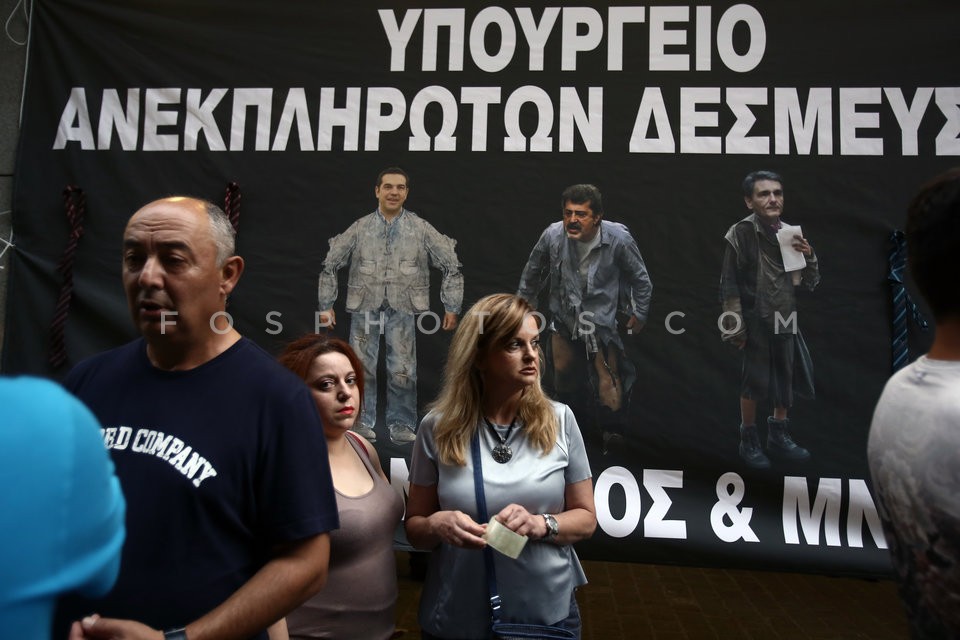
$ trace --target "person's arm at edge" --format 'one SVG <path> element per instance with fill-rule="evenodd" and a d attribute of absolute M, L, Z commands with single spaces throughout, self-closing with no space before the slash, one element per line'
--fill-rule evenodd
<path fill-rule="evenodd" d="M 440 537 L 430 531 L 429 517 L 439 510 L 439 501 L 436 484 L 428 486 L 411 483 L 409 489 L 406 508 L 406 515 L 404 525 L 408 540 L 417 549 L 429 550 L 438 546 L 441 541 Z"/>
<path fill-rule="evenodd" d="M 724 342 L 729 342 L 740 350 L 745 346 L 747 338 L 746 328 L 743 316 L 742 305 L 737 278 L 736 259 L 736 251 L 729 241 L 725 240 L 719 290 L 720 296 L 721 311 L 725 314 L 722 321 L 721 338 Z M 739 327 L 738 331 L 733 331 L 733 327 Z M 731 313 L 735 318 L 730 317 Z"/>
<path fill-rule="evenodd" d="M 819 260 L 812 246 L 807 241 L 807 247 L 810 253 L 804 253 L 806 260 L 806 265 L 801 272 L 801 282 L 808 291 L 814 291 L 820 282 L 821 278 L 819 268 Z"/>
<path fill-rule="evenodd" d="M 552 542 L 559 545 L 568 545 L 591 537 L 596 529 L 597 521 L 593 492 L 592 478 L 587 478 L 581 481 L 565 485 L 565 510 L 558 514 L 554 514 L 558 524 L 559 534 Z M 544 521 L 544 528 L 546 531 L 546 525 Z"/>
<path fill-rule="evenodd" d="M 540 234 L 541 235 L 531 251 L 522 271 L 516 295 L 524 299 L 535 307 L 540 293 L 544 289 L 549 271 L 549 236 L 550 226 Z"/>
<path fill-rule="evenodd" d="M 322 588 L 326 580 L 329 557 L 329 534 L 322 533 L 317 535 L 286 545 L 249 580 L 220 605 L 185 628 L 188 640 L 221 640 L 250 637 L 274 624 Z M 147 639 L 163 640 L 163 632 L 134 621 L 91 616 L 83 620 L 82 625 L 75 623 L 69 636 L 70 640 L 82 638 Z"/>
<path fill-rule="evenodd" d="M 269 640 L 289 640 L 289 633 L 285 617 L 269 627 L 267 630 Z"/>
<path fill-rule="evenodd" d="M 456 328 L 463 301 L 464 280 L 462 272 L 462 265 L 456 252 L 456 240 L 441 233 L 428 223 L 424 222 L 427 232 L 424 236 L 425 247 L 428 257 L 428 263 L 441 271 L 440 297 L 445 311 L 442 322 L 442 330 L 451 331 Z"/>
<path fill-rule="evenodd" d="M 329 534 L 322 533 L 306 539 L 287 544 L 246 583 L 218 607 L 186 627 L 187 637 L 191 640 L 212 640 L 221 638 L 248 637 L 276 622 L 320 590 L 326 582 L 328 568 L 330 545 Z"/>
<path fill-rule="evenodd" d="M 360 221 L 355 221 L 346 231 L 330 239 L 328 253 L 324 259 L 318 281 L 318 306 L 321 313 L 321 321 L 331 327 L 335 326 L 335 316 L 332 312 L 335 302 L 339 296 L 337 274 L 351 259 L 358 240 L 358 234 L 357 227 Z"/>
<path fill-rule="evenodd" d="M 625 273 L 630 284 L 632 308 L 631 313 L 631 319 L 635 319 L 627 327 L 637 332 L 645 326 L 651 302 L 653 287 L 649 274 L 636 242 L 632 236 L 628 235 L 628 241 L 623 244 L 618 259 L 618 268 Z"/>

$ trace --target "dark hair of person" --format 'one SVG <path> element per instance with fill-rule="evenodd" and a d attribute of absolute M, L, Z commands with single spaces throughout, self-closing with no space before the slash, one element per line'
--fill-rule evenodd
<path fill-rule="evenodd" d="M 767 170 L 758 170 L 748 174 L 743 181 L 742 185 L 744 196 L 749 198 L 753 196 L 755 183 L 759 181 L 766 180 L 779 182 L 782 189 L 785 185 L 781 175 L 775 172 Z"/>
<path fill-rule="evenodd" d="M 960 167 L 955 167 L 937 176 L 923 185 L 908 207 L 905 229 L 908 267 L 916 286 L 928 304 L 935 318 L 960 317 L 960 297 L 957 293 L 960 280 L 960 264 L 957 260 L 960 249 Z"/>
<path fill-rule="evenodd" d="M 601 193 L 595 185 L 589 184 L 576 184 L 568 187 L 564 190 L 561 196 L 561 209 L 563 210 L 568 202 L 575 204 L 587 204 L 595 216 L 602 216 L 604 212 Z"/>
<path fill-rule="evenodd" d="M 324 334 L 311 333 L 302 336 L 287 344 L 278 359 L 281 364 L 309 384 L 308 378 L 310 369 L 315 359 L 320 356 L 329 353 L 341 353 L 347 357 L 355 373 L 358 391 L 358 416 L 361 409 L 364 392 L 364 372 L 362 363 L 350 345 L 341 339 Z"/>
<path fill-rule="evenodd" d="M 410 189 L 410 178 L 407 172 L 401 168 L 396 166 L 390 167 L 381 170 L 377 177 L 376 185 L 374 186 L 378 187 L 382 184 L 382 180 L 385 175 L 392 174 L 396 174 L 404 176 L 407 188 Z"/>

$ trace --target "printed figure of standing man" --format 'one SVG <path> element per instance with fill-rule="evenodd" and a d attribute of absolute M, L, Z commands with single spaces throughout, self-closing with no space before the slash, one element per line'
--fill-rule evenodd
<path fill-rule="evenodd" d="M 377 374 L 381 334 L 385 340 L 387 385 L 385 414 L 391 442 L 400 445 L 413 443 L 417 421 L 417 368 L 415 335 L 417 314 L 429 311 L 429 266 L 442 272 L 440 296 L 445 311 L 441 323 L 443 330 L 453 330 L 457 325 L 463 297 L 463 280 L 454 240 L 442 234 L 426 221 L 403 207 L 409 193 L 409 176 L 402 168 L 390 167 L 380 172 L 375 187 L 378 209 L 356 221 L 344 232 L 332 238 L 319 278 L 318 294 L 321 323 L 332 328 L 337 323 L 333 307 L 338 295 L 337 271 L 350 262 L 346 310 L 351 313 L 350 343 L 363 362 L 366 383 L 361 416 L 353 429 L 372 442 L 376 440 L 378 379 Z"/>
<path fill-rule="evenodd" d="M 636 242 L 625 225 L 605 220 L 601 193 L 595 185 L 580 184 L 568 187 L 561 195 L 562 220 L 548 226 L 537 241 L 522 273 L 517 294 L 536 307 L 540 292 L 549 284 L 549 347 L 552 358 L 553 390 L 561 402 L 583 408 L 585 399 L 593 420 L 601 428 L 605 452 L 610 444 L 623 438 L 626 419 L 625 412 L 630 390 L 636 378 L 635 366 L 626 358 L 617 318 L 618 312 L 626 318 L 622 327 L 630 335 L 638 334 L 646 322 L 653 287 Z M 589 398 L 583 398 L 583 381 L 589 382 Z"/>
<path fill-rule="evenodd" d="M 766 452 L 774 457 L 802 462 L 810 458 L 810 452 L 794 442 L 790 433 L 787 414 L 793 403 L 794 394 L 812 398 L 814 394 L 812 361 L 797 323 L 796 287 L 801 286 L 812 292 L 820 281 L 818 260 L 808 240 L 781 221 L 784 205 L 783 179 L 771 171 L 755 171 L 746 176 L 743 185 L 744 201 L 751 214 L 729 228 L 725 236 L 725 248 L 720 283 L 720 299 L 723 311 L 723 338 L 741 350 L 743 361 L 740 392 L 741 418 L 739 456 L 750 468 L 765 469 L 772 463 L 761 447 L 756 420 L 757 402 L 767 398 L 773 405 L 773 414 L 767 421 Z M 803 258 L 793 271 L 789 264 L 800 259 L 800 253 Z"/>

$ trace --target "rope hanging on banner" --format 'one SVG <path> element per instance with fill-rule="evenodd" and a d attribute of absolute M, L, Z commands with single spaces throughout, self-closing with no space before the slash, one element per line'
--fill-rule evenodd
<path fill-rule="evenodd" d="M 911 298 L 904 285 L 903 275 L 906 265 L 906 241 L 904 233 L 899 230 L 894 230 L 890 237 L 891 247 L 888 259 L 889 267 L 888 279 L 891 289 L 892 313 L 892 332 L 891 336 L 892 364 L 892 372 L 896 372 L 909 363 L 908 324 L 908 312 L 917 326 L 926 331 L 929 325 L 917 306 Z"/>
<path fill-rule="evenodd" d="M 67 243 L 57 269 L 62 275 L 62 282 L 51 326 L 51 351 L 49 355 L 49 362 L 56 370 L 66 362 L 65 329 L 73 293 L 73 267 L 80 238 L 83 234 L 83 224 L 85 212 L 85 198 L 82 187 L 68 185 L 63 191 L 64 207 L 70 230 Z"/>
<path fill-rule="evenodd" d="M 8 39 L 17 46 L 26 46 L 28 37 L 30 22 L 30 15 L 32 12 L 32 3 L 27 0 L 19 0 L 7 18 L 5 24 L 5 33 Z M 17 39 L 11 32 L 11 24 L 18 12 L 22 8 L 25 35 L 22 41 Z"/>
<path fill-rule="evenodd" d="M 227 184 L 224 202 L 224 211 L 228 217 L 236 233 L 239 229 L 240 207 L 241 196 L 239 182 L 233 181 Z"/>

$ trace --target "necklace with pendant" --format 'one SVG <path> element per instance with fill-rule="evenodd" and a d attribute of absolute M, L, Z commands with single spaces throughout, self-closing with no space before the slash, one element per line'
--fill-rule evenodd
<path fill-rule="evenodd" d="M 501 435 L 484 415 L 483 420 L 493 434 L 500 441 L 492 450 L 492 456 L 495 461 L 501 464 L 504 464 L 512 459 L 513 455 L 513 451 L 507 444 L 508 441 L 516 425 L 516 416 L 509 426 L 506 435 Z"/>

